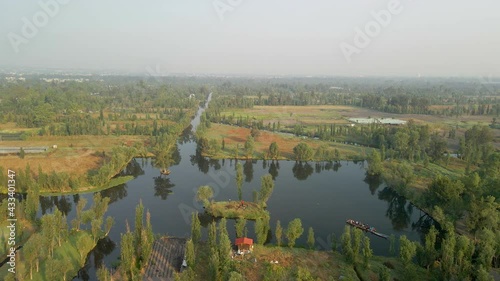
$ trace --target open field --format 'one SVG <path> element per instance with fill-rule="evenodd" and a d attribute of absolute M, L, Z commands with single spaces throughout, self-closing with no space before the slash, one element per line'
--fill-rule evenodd
<path fill-rule="evenodd" d="M 349 106 L 322 105 L 320 106 L 255 106 L 249 109 L 239 108 L 234 108 L 226 109 L 221 115 L 231 116 L 234 115 L 237 119 L 239 116 L 253 118 L 257 121 L 262 120 L 264 125 L 280 122 L 282 128 L 286 126 L 292 127 L 296 124 L 300 124 L 309 127 L 321 124 L 351 124 L 346 118 L 365 117 L 393 118 L 407 121 L 411 119 L 418 124 L 429 124 L 432 128 L 444 131 L 450 130 L 453 127 L 458 127 L 457 136 L 463 136 L 464 131 L 475 125 L 487 125 L 491 124 L 493 116 L 470 116 L 466 115 L 457 117 L 453 116 L 424 115 L 420 114 L 399 114 L 382 112 L 365 108 Z M 495 148 L 500 149 L 500 129 L 493 129 Z M 456 146 L 459 141 L 451 141 L 450 145 Z"/>
<path fill-rule="evenodd" d="M 294 124 L 298 123 L 305 124 L 328 124 L 337 123 L 335 124 L 350 123 L 343 118 L 366 117 L 392 118 L 406 120 L 412 119 L 419 123 L 432 123 L 439 124 L 443 123 L 464 126 L 478 124 L 489 125 L 493 117 L 489 116 L 462 116 L 458 117 L 416 114 L 399 114 L 382 112 L 365 108 L 351 106 L 329 105 L 321 105 L 319 106 L 255 106 L 251 109 L 237 108 L 228 109 L 221 113 L 230 116 L 234 113 L 237 118 L 239 115 L 244 116 L 254 117 L 258 120 L 264 120 L 264 124 L 280 121 L 283 124 Z"/>
<path fill-rule="evenodd" d="M 32 137 L 25 141 L 4 141 L 0 142 L 0 146 L 46 146 L 51 147 L 47 153 L 37 154 L 27 154 L 23 160 L 18 155 L 8 155 L 0 156 L 2 166 L 6 169 L 11 169 L 17 171 L 25 168 L 28 163 L 33 171 L 37 172 L 40 165 L 44 173 L 48 173 L 52 171 L 61 172 L 66 172 L 70 174 L 85 175 L 88 170 L 98 168 L 103 160 L 102 152 L 110 152 L 113 147 L 125 144 L 130 145 L 136 142 L 144 142 L 147 137 L 139 136 L 42 136 Z M 51 148 L 53 145 L 57 145 L 56 149 Z"/>
<path fill-rule="evenodd" d="M 26 132 L 34 132 L 38 130 L 38 128 L 25 128 L 19 127 L 13 122 L 8 122 L 6 123 L 1 123 L 0 126 L 0 133 L 16 133 L 25 131 Z"/>
<path fill-rule="evenodd" d="M 323 144 L 328 146 L 331 149 L 338 149 L 340 154 L 340 159 L 365 159 L 371 152 L 371 148 L 323 141 L 293 136 L 288 134 L 267 132 L 268 131 L 261 131 L 261 135 L 255 139 L 255 151 L 253 158 L 258 159 L 262 159 L 272 142 L 277 142 L 281 155 L 281 159 L 294 159 L 293 148 L 301 142 L 305 142 L 314 149 Z M 250 129 L 235 126 L 220 124 L 212 124 L 205 136 L 209 139 L 215 139 L 221 141 L 224 137 L 225 145 L 225 149 L 218 154 L 210 157 L 215 158 L 234 158 L 233 149 L 238 144 L 240 148 L 239 155 L 240 158 L 245 158 L 243 149 L 245 141 L 250 134 Z"/>

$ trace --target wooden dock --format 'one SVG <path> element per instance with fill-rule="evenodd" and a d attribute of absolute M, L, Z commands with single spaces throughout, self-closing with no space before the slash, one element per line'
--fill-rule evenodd
<path fill-rule="evenodd" d="M 145 281 L 174 281 L 174 272 L 180 272 L 185 255 L 185 251 L 186 239 L 182 238 L 162 237 L 154 242 L 152 251 L 150 255 L 143 279 Z"/>

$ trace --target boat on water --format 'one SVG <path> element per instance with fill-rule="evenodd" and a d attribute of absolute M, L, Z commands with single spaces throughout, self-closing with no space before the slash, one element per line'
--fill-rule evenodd
<path fill-rule="evenodd" d="M 369 232 L 377 236 L 382 238 L 386 239 L 390 236 L 377 232 L 375 227 L 370 226 L 359 221 L 351 220 L 353 219 L 349 219 L 345 221 L 347 222 L 346 223 L 352 226 L 360 229 L 364 231 Z"/>
<path fill-rule="evenodd" d="M 168 175 L 172 172 L 168 169 L 161 169 L 160 172 L 162 175 Z"/>

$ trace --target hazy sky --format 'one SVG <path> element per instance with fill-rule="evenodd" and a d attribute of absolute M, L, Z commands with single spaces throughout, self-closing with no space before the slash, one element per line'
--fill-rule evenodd
<path fill-rule="evenodd" d="M 24 1 L 0 0 L 0 65 L 60 68 L 121 70 L 146 73 L 159 68 L 159 74 L 176 73 L 326 75 L 337 75 L 460 76 L 500 76 L 500 0 L 399 0 L 190 0 L 151 0 L 147 1 L 127 0 L 102 1 L 94 0 L 58 0 L 68 4 L 58 4 L 53 14 L 44 18 L 45 13 L 40 3 L 60 3 L 54 0 Z M 371 28 L 372 36 L 368 35 L 370 42 L 355 42 L 356 28 L 364 31 L 367 26 Z M 372 13 L 383 10 L 391 14 L 391 19 L 375 23 Z M 23 34 L 24 26 L 33 24 L 39 31 Z M 346 45 L 351 52 L 350 56 L 344 55 Z M 214 3 L 222 10 L 217 12 Z M 389 11 L 387 5 L 395 5 Z M 340 47 L 344 41 L 344 53 Z"/>

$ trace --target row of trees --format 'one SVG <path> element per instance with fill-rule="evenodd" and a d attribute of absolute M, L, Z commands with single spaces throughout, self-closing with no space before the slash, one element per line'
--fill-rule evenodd
<path fill-rule="evenodd" d="M 229 82 L 224 82 L 216 91 L 224 96 L 216 100 L 216 106 L 247 108 L 257 105 L 322 105 L 327 104 L 359 106 L 383 111 L 400 113 L 435 114 L 448 113 L 449 108 L 452 114 L 498 114 L 500 110 L 498 103 L 498 98 L 493 95 L 499 91 L 497 84 L 491 84 L 486 86 L 478 81 L 459 81 L 452 79 L 428 79 L 422 80 L 406 79 L 395 81 L 377 81 L 367 78 L 314 78 L 306 79 L 294 78 L 293 80 L 283 79 L 278 82 L 264 79 L 252 81 L 233 79 Z M 431 105 L 446 105 L 450 107 L 432 108 Z"/>
<path fill-rule="evenodd" d="M 136 208 L 135 217 L 135 226 L 133 231 L 131 231 L 127 221 L 126 225 L 127 231 L 121 234 L 121 240 L 120 269 L 122 280 L 137 280 L 141 278 L 141 270 L 147 265 L 149 257 L 152 251 L 154 240 L 154 234 L 151 223 L 151 216 L 148 210 L 146 214 L 145 224 L 144 222 L 144 207 L 141 200 Z M 99 274 L 107 277 L 106 269 Z"/>

